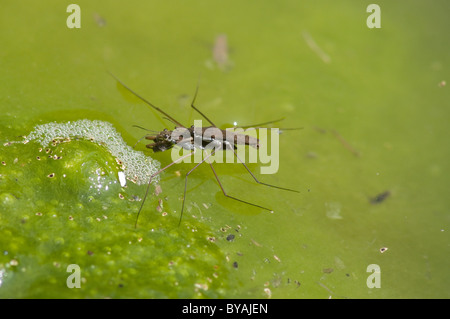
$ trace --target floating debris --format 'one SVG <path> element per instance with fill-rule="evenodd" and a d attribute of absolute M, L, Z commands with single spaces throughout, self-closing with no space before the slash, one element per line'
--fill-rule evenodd
<path fill-rule="evenodd" d="M 235 235 L 231 234 L 227 236 L 226 239 L 228 241 L 233 241 L 235 239 Z"/>
<path fill-rule="evenodd" d="M 307 31 L 303 31 L 302 34 L 304 39 L 306 43 L 314 53 L 316 53 L 323 62 L 328 64 L 331 62 L 331 58 L 319 47 L 312 37 Z"/>
<path fill-rule="evenodd" d="M 160 185 L 158 185 L 160 184 L 156 185 L 154 193 L 156 197 L 157 196 L 162 193 L 162 189 Z"/>
<path fill-rule="evenodd" d="M 157 205 L 156 209 L 158 212 L 162 212 L 163 210 L 163 203 L 162 199 L 158 199 L 158 207 Z"/>
<path fill-rule="evenodd" d="M 119 171 L 118 174 L 118 176 L 121 187 L 125 187 L 126 185 L 126 180 L 125 173 L 123 171 Z"/>
<path fill-rule="evenodd" d="M 251 239 L 250 240 L 252 243 L 253 244 L 258 247 L 262 247 L 262 245 L 255 241 L 256 240 Z"/>
<path fill-rule="evenodd" d="M 347 149 L 354 155 L 357 157 L 360 157 L 360 153 L 351 146 L 337 131 L 333 130 L 332 131 L 333 135 L 340 141 L 343 146 Z"/>
<path fill-rule="evenodd" d="M 93 16 L 94 20 L 99 27 L 102 27 L 106 26 L 106 20 L 97 13 L 94 13 Z"/>
<path fill-rule="evenodd" d="M 329 274 L 333 272 L 335 270 L 332 268 L 326 268 L 322 270 L 324 272 L 322 273 L 326 273 Z"/>
<path fill-rule="evenodd" d="M 344 218 L 340 215 L 341 211 L 341 204 L 337 202 L 327 202 L 329 203 L 325 203 L 326 211 L 326 216 L 331 219 L 338 220 Z"/>
<path fill-rule="evenodd" d="M 229 58 L 229 50 L 227 36 L 226 34 L 219 34 L 215 39 L 215 40 L 212 52 L 213 56 L 213 60 L 221 71 L 226 71 L 232 67 L 232 64 Z"/>
<path fill-rule="evenodd" d="M 370 199 L 370 203 L 376 205 L 374 204 L 379 204 L 386 200 L 390 195 L 391 194 L 390 191 L 386 191 L 384 192 L 383 192 Z"/>

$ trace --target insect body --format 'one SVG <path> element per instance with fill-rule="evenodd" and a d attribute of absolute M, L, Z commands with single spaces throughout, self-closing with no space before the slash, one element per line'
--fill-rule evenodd
<path fill-rule="evenodd" d="M 214 126 L 206 127 L 196 127 L 192 126 L 189 128 L 177 127 L 172 132 L 166 129 L 156 135 L 149 135 L 144 138 L 155 142 L 146 145 L 147 148 L 151 148 L 154 152 L 165 151 L 176 145 L 188 150 L 192 150 L 196 148 L 205 149 L 208 147 L 218 149 L 224 149 L 226 150 L 230 148 L 236 149 L 238 144 L 251 146 L 255 148 L 259 148 L 259 141 L 257 138 L 250 136 L 220 129 Z"/>
<path fill-rule="evenodd" d="M 260 145 L 257 138 L 247 135 L 235 132 L 220 129 L 194 105 L 198 91 L 198 85 L 191 106 L 196 111 L 212 125 L 208 127 L 197 127 L 193 126 L 187 127 L 183 125 L 165 112 L 142 97 L 128 87 L 115 76 L 111 74 L 120 84 L 148 105 L 167 117 L 176 126 L 173 131 L 166 129 L 156 134 L 145 136 L 145 139 L 153 141 L 145 146 L 151 149 L 155 152 L 160 152 L 168 150 L 176 146 L 192 151 L 182 156 L 150 176 L 145 195 L 137 215 L 135 226 L 136 228 L 139 216 L 148 194 L 151 183 L 153 178 L 168 168 L 175 164 L 192 155 L 198 150 L 210 149 L 212 151 L 207 155 L 186 174 L 183 201 L 180 216 L 180 224 L 183 214 L 186 196 L 188 177 L 197 167 L 206 161 L 210 166 L 219 185 L 224 195 L 227 197 L 243 203 L 270 211 L 271 209 L 228 195 L 223 187 L 217 174 L 209 158 L 218 150 L 232 151 L 237 159 L 245 168 L 257 183 L 271 187 L 294 192 L 298 191 L 265 183 L 258 180 L 243 161 L 239 157 L 236 151 L 238 145 L 247 145 L 258 149 Z"/>

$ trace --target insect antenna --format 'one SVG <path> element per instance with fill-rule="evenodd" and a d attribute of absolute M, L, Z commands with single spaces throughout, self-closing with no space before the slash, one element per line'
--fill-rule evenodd
<path fill-rule="evenodd" d="M 153 133 L 159 133 L 159 131 L 153 130 L 148 129 L 141 126 L 135 125 L 131 125 L 134 127 L 136 127 L 143 130 Z"/>
<path fill-rule="evenodd" d="M 159 133 L 158 131 L 147 129 L 143 127 L 137 125 L 133 125 L 133 127 L 136 127 L 149 132 L 155 133 Z M 133 148 L 135 148 L 137 144 L 147 136 L 148 135 L 144 135 L 144 136 L 137 140 L 137 141 L 133 146 Z"/>

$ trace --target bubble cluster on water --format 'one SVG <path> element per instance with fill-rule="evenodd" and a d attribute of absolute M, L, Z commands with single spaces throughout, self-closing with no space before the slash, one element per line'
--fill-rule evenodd
<path fill-rule="evenodd" d="M 160 169 L 160 163 L 147 156 L 142 152 L 135 150 L 126 144 L 121 135 L 113 126 L 111 123 L 97 120 L 92 120 L 82 119 L 84 120 L 72 121 L 61 123 L 53 122 L 35 126 L 33 131 L 25 137 L 25 142 L 36 141 L 40 143 L 44 148 L 55 140 L 78 138 L 88 140 L 97 144 L 101 145 L 107 149 L 121 166 L 127 179 L 138 184 L 143 184 L 148 183 L 150 176 L 155 173 Z M 157 182 L 157 175 L 152 181 Z"/>

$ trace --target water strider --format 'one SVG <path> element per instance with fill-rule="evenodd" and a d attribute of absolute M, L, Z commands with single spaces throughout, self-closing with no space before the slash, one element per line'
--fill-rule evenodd
<path fill-rule="evenodd" d="M 168 150 L 175 146 L 181 147 L 192 152 L 182 156 L 153 174 L 150 177 L 143 200 L 140 207 L 136 218 L 135 227 L 137 227 L 138 219 L 148 194 L 152 180 L 156 176 L 173 165 L 194 154 L 198 150 L 212 149 L 211 151 L 185 175 L 185 182 L 182 205 L 179 223 L 180 225 L 183 214 L 186 196 L 188 177 L 193 171 L 206 161 L 210 166 L 224 196 L 246 204 L 260 208 L 269 211 L 273 210 L 238 198 L 227 194 L 209 158 L 218 150 L 232 151 L 237 159 L 241 163 L 256 182 L 263 185 L 279 189 L 298 193 L 300 191 L 269 184 L 259 181 L 237 154 L 237 145 L 247 145 L 257 149 L 260 147 L 259 140 L 252 136 L 220 129 L 204 114 L 194 105 L 198 91 L 198 85 L 190 106 L 212 125 L 208 127 L 195 127 L 194 125 L 187 127 L 182 124 L 158 107 L 154 105 L 144 98 L 132 90 L 114 75 L 110 73 L 121 85 L 148 105 L 162 114 L 170 121 L 176 125 L 173 131 L 166 129 L 155 134 L 147 135 L 144 138 L 153 142 L 145 146 L 151 149 L 155 152 L 160 152 Z M 261 124 L 269 124 L 280 120 L 277 120 Z"/>

